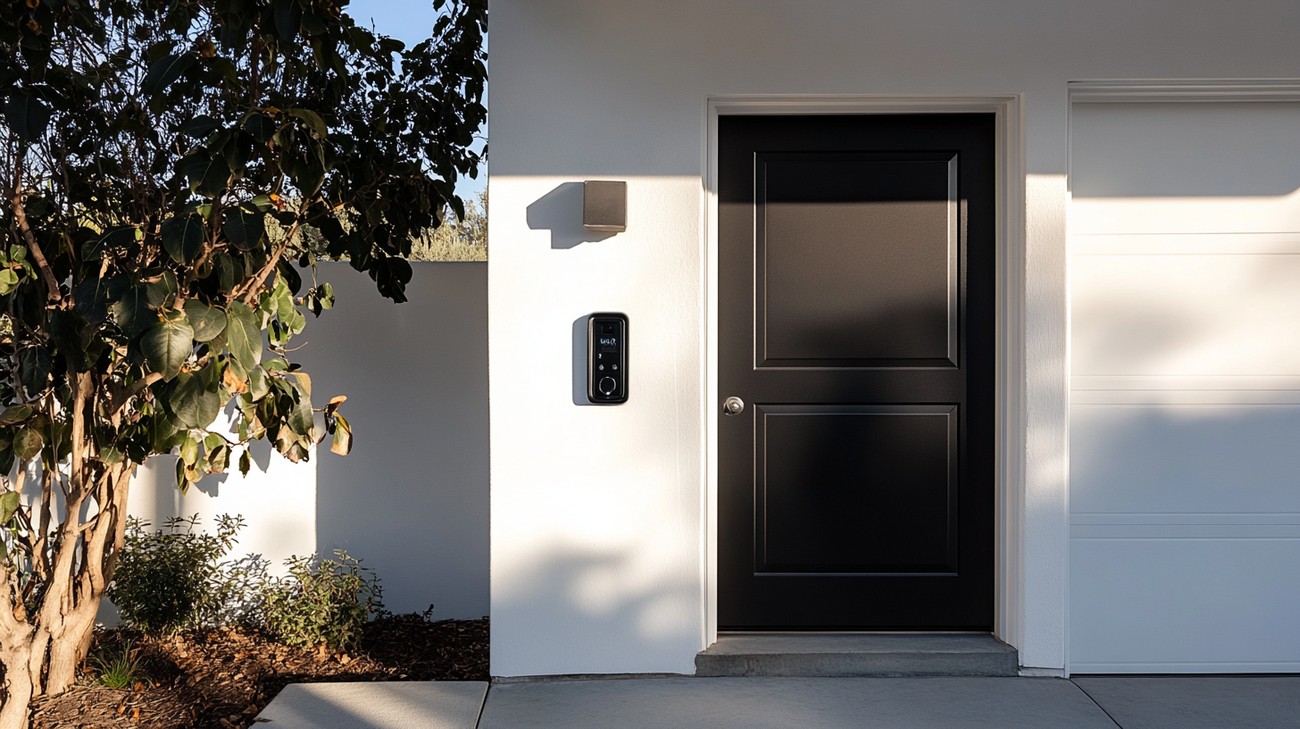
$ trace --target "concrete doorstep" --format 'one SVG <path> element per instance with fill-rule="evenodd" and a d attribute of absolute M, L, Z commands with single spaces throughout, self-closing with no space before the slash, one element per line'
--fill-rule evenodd
<path fill-rule="evenodd" d="M 989 634 L 933 634 L 865 633 L 855 634 L 762 633 L 719 634 L 718 641 L 696 656 L 696 676 L 767 676 L 842 677 L 865 676 L 1018 676 L 1018 659 L 1016 650 Z"/>

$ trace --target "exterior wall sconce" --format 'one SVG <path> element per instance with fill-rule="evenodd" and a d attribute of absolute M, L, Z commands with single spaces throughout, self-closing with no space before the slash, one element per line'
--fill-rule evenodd
<path fill-rule="evenodd" d="M 602 181 L 588 180 L 583 182 L 583 226 L 587 231 L 622 232 L 626 230 L 626 181 Z"/>

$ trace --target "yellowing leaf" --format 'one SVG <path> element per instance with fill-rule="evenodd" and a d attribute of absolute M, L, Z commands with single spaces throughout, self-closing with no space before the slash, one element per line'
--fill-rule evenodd
<path fill-rule="evenodd" d="M 352 433 L 349 422 L 342 416 L 334 415 L 334 429 L 331 446 L 331 451 L 336 454 L 345 456 L 349 454 L 352 447 Z"/>

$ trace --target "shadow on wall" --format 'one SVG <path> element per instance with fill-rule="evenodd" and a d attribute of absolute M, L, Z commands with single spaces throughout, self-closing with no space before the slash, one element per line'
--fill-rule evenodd
<path fill-rule="evenodd" d="M 537 674 L 541 666 L 556 674 L 626 673 L 628 663 L 620 654 L 635 651 L 638 672 L 690 673 L 694 668 L 681 662 L 700 649 L 696 620 L 699 610 L 699 585 L 693 580 L 682 580 L 666 565 L 655 562 L 661 555 L 651 544 L 595 547 L 558 539 L 525 562 L 509 570 L 509 576 L 497 582 L 501 594 L 494 597 L 501 614 L 514 617 L 545 616 L 545 630 L 530 619 L 507 620 L 493 627 L 493 675 L 517 676 Z M 572 640 L 556 641 L 555 636 L 573 636 Z M 497 646 L 509 647 L 497 654 Z"/>
<path fill-rule="evenodd" d="M 602 241 L 611 237 L 617 233 L 587 230 L 583 225 L 583 184 L 579 182 L 569 182 L 561 184 L 528 206 L 526 210 L 527 227 L 534 230 L 550 230 L 552 235 L 551 249 L 571 249 L 583 243 Z"/>
<path fill-rule="evenodd" d="M 476 618 L 489 613 L 487 299 L 487 265 L 479 262 L 414 264 L 414 277 L 407 290 L 409 302 L 396 305 L 379 296 L 371 282 L 344 263 L 320 264 L 320 278 L 332 282 L 338 299 L 335 307 L 306 330 L 311 343 L 298 356 L 313 377 L 314 400 L 324 402 L 337 393 L 349 396 L 343 410 L 354 429 L 354 448 L 345 459 L 322 451 L 318 466 L 316 517 L 317 550 L 324 552 L 344 547 L 377 571 L 383 582 L 385 603 L 392 612 L 422 611 L 433 603 L 437 618 Z"/>

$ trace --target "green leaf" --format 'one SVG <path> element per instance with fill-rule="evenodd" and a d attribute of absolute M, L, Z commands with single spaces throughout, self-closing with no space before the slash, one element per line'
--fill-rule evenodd
<path fill-rule="evenodd" d="M 322 187 L 325 175 L 325 167 L 322 148 L 317 140 L 309 140 L 310 153 L 304 156 L 297 157 L 285 155 L 285 167 L 291 178 L 294 185 L 306 197 L 314 196 Z"/>
<path fill-rule="evenodd" d="M 188 181 L 191 192 L 196 192 L 209 197 L 216 197 L 225 190 L 231 174 L 230 165 L 222 154 L 209 155 L 206 151 L 200 150 L 185 157 L 178 164 L 178 168 Z"/>
<path fill-rule="evenodd" d="M 151 447 L 154 453 L 167 453 L 185 437 L 185 431 L 170 415 L 159 413 L 151 419 L 150 426 Z"/>
<path fill-rule="evenodd" d="M 255 112 L 249 114 L 243 123 L 243 129 L 259 142 L 264 144 L 270 140 L 278 130 L 278 126 L 273 118 L 265 114 Z"/>
<path fill-rule="evenodd" d="M 42 391 L 46 386 L 51 369 L 51 359 L 48 351 L 42 347 L 28 347 L 18 352 L 19 380 L 30 397 Z"/>
<path fill-rule="evenodd" d="M 264 213 L 255 211 L 251 212 L 240 208 L 236 208 L 225 213 L 223 224 L 223 233 L 237 249 L 245 251 L 251 250 L 259 244 L 265 233 Z"/>
<path fill-rule="evenodd" d="M 49 108 L 32 94 L 17 93 L 10 97 L 5 105 L 4 114 L 9 125 L 18 136 L 30 142 L 38 141 L 44 134 L 49 122 L 51 112 Z"/>
<path fill-rule="evenodd" d="M 44 445 L 44 437 L 40 431 L 31 427 L 24 427 L 17 432 L 14 441 L 14 452 L 20 462 L 28 462 L 39 455 Z"/>
<path fill-rule="evenodd" d="M 239 468 L 241 475 L 247 476 L 247 475 L 251 469 L 251 455 L 249 450 L 246 447 L 241 454 L 239 460 Z"/>
<path fill-rule="evenodd" d="M 206 428 L 212 424 L 220 411 L 222 400 L 221 394 L 211 384 L 208 377 L 203 374 L 189 373 L 181 373 L 176 377 L 174 386 L 170 391 L 166 406 L 181 426 L 187 428 Z"/>
<path fill-rule="evenodd" d="M 0 525 L 6 525 L 18 510 L 21 504 L 21 499 L 20 494 L 16 491 L 9 491 L 0 496 Z"/>
<path fill-rule="evenodd" d="M 288 114 L 303 121 L 310 129 L 323 139 L 328 136 L 328 130 L 324 121 L 316 112 L 309 109 L 297 108 L 291 108 L 283 110 Z"/>
<path fill-rule="evenodd" d="M 292 261 L 287 259 L 281 259 L 277 266 L 277 271 L 278 277 L 284 280 L 288 289 L 292 295 L 296 295 L 301 290 L 302 284 L 302 279 Z"/>
<path fill-rule="evenodd" d="M 293 335 L 301 334 L 305 329 L 307 321 L 305 316 L 295 308 L 290 313 L 289 317 L 284 323 Z"/>
<path fill-rule="evenodd" d="M 170 381 L 178 375 L 183 364 L 190 355 L 193 348 L 194 330 L 181 315 L 173 319 L 160 319 L 144 332 L 141 342 L 141 348 L 151 368 L 163 375 L 164 380 Z"/>
<path fill-rule="evenodd" d="M 227 318 L 225 313 L 222 309 L 208 305 L 196 299 L 191 299 L 186 302 L 184 306 L 187 318 L 194 330 L 193 339 L 198 342 L 209 342 L 221 334 L 227 326 Z"/>
<path fill-rule="evenodd" d="M 128 288 L 120 300 L 113 302 L 109 308 L 118 325 L 127 336 L 133 338 L 145 330 L 155 320 L 149 300 L 147 287 L 136 287 Z"/>
<path fill-rule="evenodd" d="M 33 408 L 28 405 L 12 405 L 5 408 L 0 414 L 0 425 L 5 426 L 10 426 L 19 424 L 30 418 L 33 413 Z"/>
<path fill-rule="evenodd" d="M 310 403 L 312 391 L 312 384 L 310 376 L 306 372 L 300 371 L 294 371 L 286 372 L 284 377 L 305 395 L 305 399 Z"/>
<path fill-rule="evenodd" d="M 228 322 L 225 333 L 229 351 L 242 376 L 247 376 L 248 372 L 261 362 L 263 351 L 262 332 L 259 322 L 260 316 L 244 303 L 237 301 L 233 301 L 228 312 Z"/>
<path fill-rule="evenodd" d="M 295 37 L 302 22 L 303 9 L 297 0 L 276 0 L 274 4 L 274 22 L 277 33 L 284 42 L 291 42 Z"/>
<path fill-rule="evenodd" d="M 260 400 L 268 395 L 270 391 L 270 386 L 268 376 L 266 371 L 263 367 L 259 366 L 251 369 L 248 376 L 249 394 L 253 402 Z"/>
<path fill-rule="evenodd" d="M 239 282 L 239 274 L 236 269 L 235 259 L 225 252 L 217 254 L 214 258 L 214 267 L 219 290 L 223 293 L 231 292 Z"/>
<path fill-rule="evenodd" d="M 170 271 L 165 271 L 147 285 L 146 292 L 148 304 L 151 308 L 158 309 L 170 305 L 170 301 L 179 291 L 178 283 L 175 275 Z"/>
<path fill-rule="evenodd" d="M 173 260 L 179 263 L 190 263 L 198 259 L 203 251 L 206 234 L 203 218 L 197 214 L 192 213 L 184 216 L 173 216 L 162 223 L 161 229 L 163 246 Z"/>
<path fill-rule="evenodd" d="M 123 462 L 124 456 L 122 452 L 113 446 L 104 446 L 99 449 L 99 458 L 105 463 L 111 465 L 115 465 Z"/>
<path fill-rule="evenodd" d="M 142 89 L 146 96 L 153 97 L 163 91 L 181 76 L 195 61 L 195 55 L 188 53 L 171 54 L 159 59 L 150 65 Z"/>
<path fill-rule="evenodd" d="M 182 133 L 197 138 L 204 138 L 220 127 L 220 122 L 212 116 L 206 115 L 199 115 L 187 121 L 181 128 Z"/>
<path fill-rule="evenodd" d="M 264 292 L 259 302 L 259 308 L 269 316 L 284 319 L 288 318 L 295 309 L 292 294 L 283 277 L 277 277 L 273 287 Z"/>
<path fill-rule="evenodd" d="M 199 442 L 194 438 L 187 435 L 181 443 L 180 447 L 179 456 L 181 462 L 188 466 L 195 464 L 199 456 Z"/>
<path fill-rule="evenodd" d="M 301 436 L 311 438 L 314 434 L 314 423 L 310 395 L 310 384 L 309 379 L 305 386 L 293 380 L 294 397 L 293 408 L 288 417 L 288 424 L 291 430 Z"/>
<path fill-rule="evenodd" d="M 350 453 L 352 446 L 352 433 L 349 422 L 342 416 L 336 414 L 333 418 L 334 422 L 331 451 L 336 454 L 345 456 Z"/>
<path fill-rule="evenodd" d="M 214 447 L 209 447 L 207 456 L 208 466 L 208 472 L 213 474 L 223 473 L 228 470 L 229 466 L 230 452 L 230 447 L 223 442 Z"/>
<path fill-rule="evenodd" d="M 20 277 L 16 270 L 9 268 L 0 269 L 0 296 L 7 295 L 17 288 L 20 281 Z"/>

